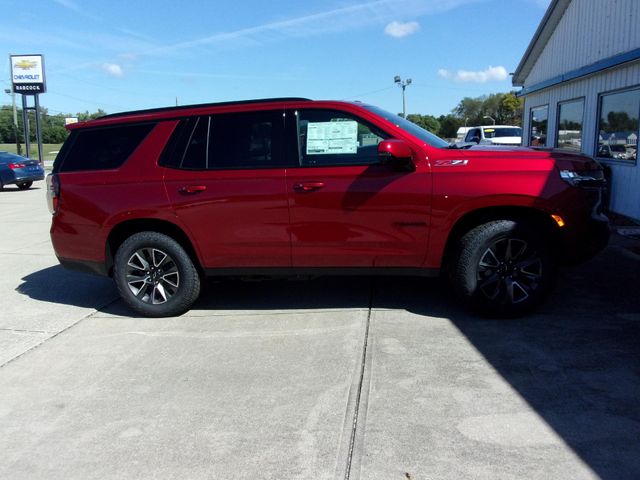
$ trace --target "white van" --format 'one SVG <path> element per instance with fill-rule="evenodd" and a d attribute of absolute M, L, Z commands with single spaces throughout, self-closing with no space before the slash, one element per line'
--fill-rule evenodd
<path fill-rule="evenodd" d="M 521 127 L 505 125 L 494 125 L 490 126 L 484 126 L 470 127 L 465 136 L 464 142 L 473 143 L 484 145 L 505 145 L 514 146 L 521 145 L 522 141 L 522 131 Z"/>

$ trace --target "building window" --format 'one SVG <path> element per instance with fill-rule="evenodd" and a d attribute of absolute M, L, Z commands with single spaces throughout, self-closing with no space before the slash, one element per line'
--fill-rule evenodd
<path fill-rule="evenodd" d="M 621 161 L 636 162 L 637 152 L 639 129 L 640 105 L 640 89 L 636 89 L 601 95 L 599 109 L 597 148 L 596 156 L 600 158 Z"/>
<path fill-rule="evenodd" d="M 545 106 L 531 108 L 530 112 L 529 133 L 529 146 L 547 146 L 548 120 L 548 112 L 549 108 L 546 104 Z"/>
<path fill-rule="evenodd" d="M 581 151 L 582 144 L 582 140 L 584 105 L 584 99 L 578 99 L 559 104 L 558 119 L 556 131 L 556 145 L 558 148 L 577 151 Z"/>

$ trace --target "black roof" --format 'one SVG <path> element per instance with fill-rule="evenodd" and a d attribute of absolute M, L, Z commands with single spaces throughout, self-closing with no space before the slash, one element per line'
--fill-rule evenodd
<path fill-rule="evenodd" d="M 198 104 L 164 107 L 121 112 L 106 115 L 98 118 L 102 119 L 122 117 L 125 116 L 141 114 L 165 112 L 195 108 L 213 107 L 235 105 L 262 103 L 282 102 L 289 101 L 311 101 L 311 99 L 299 97 L 281 97 L 279 98 L 269 98 L 248 100 L 211 103 Z"/>

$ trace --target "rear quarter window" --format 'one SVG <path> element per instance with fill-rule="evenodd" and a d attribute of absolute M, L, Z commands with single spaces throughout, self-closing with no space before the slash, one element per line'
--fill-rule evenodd
<path fill-rule="evenodd" d="M 127 125 L 104 128 L 92 128 L 76 130 L 71 133 L 54 164 L 54 173 L 79 171 L 116 169 L 123 165 L 133 152 L 150 132 L 156 124 L 143 124 L 139 125 Z"/>

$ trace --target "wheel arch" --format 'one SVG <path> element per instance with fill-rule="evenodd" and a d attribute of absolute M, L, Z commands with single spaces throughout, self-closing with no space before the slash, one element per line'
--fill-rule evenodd
<path fill-rule="evenodd" d="M 177 241 L 190 257 L 199 272 L 202 273 L 203 269 L 194 245 L 189 237 L 184 230 L 174 223 L 165 220 L 146 218 L 139 218 L 137 219 L 127 220 L 117 224 L 111 230 L 107 238 L 105 255 L 106 269 L 109 275 L 112 276 L 115 253 L 121 244 L 133 234 L 145 231 L 151 231 L 161 233 L 168 236 Z"/>
<path fill-rule="evenodd" d="M 442 264 L 442 270 L 447 273 L 451 265 L 460 240 L 464 235 L 472 229 L 487 222 L 498 220 L 510 220 L 526 222 L 542 229 L 548 233 L 548 238 L 553 246 L 561 246 L 561 238 L 560 229 L 548 213 L 534 207 L 520 206 L 493 206 L 481 208 L 467 212 L 457 220 L 450 231 L 445 245 Z"/>

